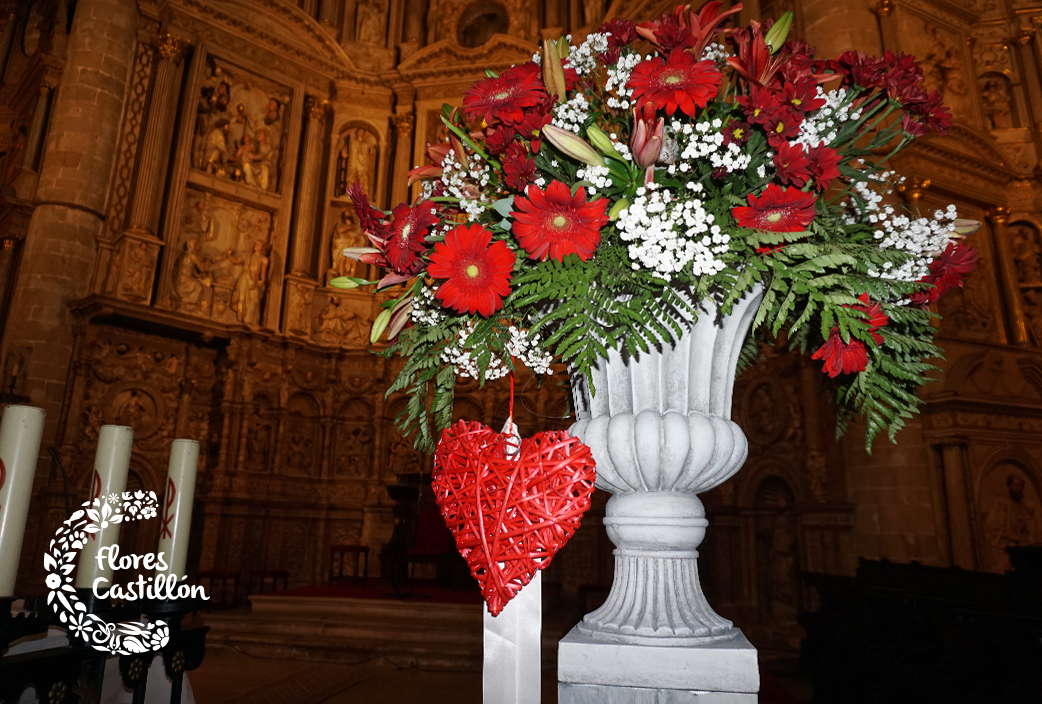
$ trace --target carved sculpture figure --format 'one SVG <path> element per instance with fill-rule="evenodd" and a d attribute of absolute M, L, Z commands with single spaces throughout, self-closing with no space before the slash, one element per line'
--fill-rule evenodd
<path fill-rule="evenodd" d="M 937 90 L 946 96 L 951 95 L 959 96 L 964 95 L 966 90 L 959 51 L 956 47 L 947 45 L 940 28 L 927 23 L 924 28 L 925 49 L 920 53 L 925 85 L 931 90 Z"/>
<path fill-rule="evenodd" d="M 1042 243 L 1035 228 L 1024 225 L 1015 225 L 1009 228 L 1009 234 L 1012 239 L 1012 246 L 1017 277 L 1022 284 L 1031 284 L 1042 283 Z"/>
<path fill-rule="evenodd" d="M 343 254 L 344 248 L 369 246 L 369 242 L 362 231 L 353 208 L 346 208 L 341 213 L 331 235 L 331 268 L 329 272 L 329 277 L 352 276 L 356 275 L 356 262 Z"/>
<path fill-rule="evenodd" d="M 364 191 L 368 194 L 372 194 L 375 176 L 378 144 L 376 136 L 367 129 L 359 127 L 351 130 L 348 135 L 347 147 L 349 151 L 345 179 L 348 186 L 356 182 L 361 182 Z"/>
<path fill-rule="evenodd" d="M 222 176 L 226 175 L 225 163 L 228 158 L 228 136 L 230 123 L 226 118 L 221 118 L 215 124 L 207 136 L 204 149 L 204 170 L 208 173 Z"/>
<path fill-rule="evenodd" d="M 210 269 L 209 265 L 202 257 L 200 251 L 200 242 L 195 239 L 188 239 L 184 245 L 185 250 L 175 263 L 174 272 L 174 294 L 175 306 L 178 310 L 189 311 L 196 311 L 201 307 L 205 308 L 207 295 L 212 284 L 209 274 Z"/>
<path fill-rule="evenodd" d="M 384 45 L 384 10 L 381 4 L 372 0 L 367 0 L 358 4 L 356 12 L 356 39 L 360 42 L 377 45 Z"/>
<path fill-rule="evenodd" d="M 339 197 L 345 195 L 351 184 L 347 180 L 348 169 L 350 153 L 348 142 L 346 137 L 344 143 L 337 157 L 336 168 L 334 196 Z"/>
<path fill-rule="evenodd" d="M 1003 77 L 994 76 L 983 79 L 981 86 L 981 94 L 987 125 L 991 129 L 1005 129 L 1013 127 L 1011 99 L 1006 81 Z"/>
<path fill-rule="evenodd" d="M 320 312 L 316 320 L 315 329 L 318 337 L 325 341 L 343 344 L 364 344 L 365 338 L 364 321 L 355 313 L 343 306 L 339 298 L 330 295 L 329 302 Z"/>
<path fill-rule="evenodd" d="M 255 140 L 249 152 L 245 154 L 241 162 L 246 183 L 267 191 L 271 185 L 272 163 L 272 146 L 269 141 L 267 131 L 263 129 L 256 131 Z"/>
<path fill-rule="evenodd" d="M 228 258 L 236 264 L 242 264 L 243 268 L 236 282 L 232 297 L 232 307 L 239 322 L 251 327 L 259 324 L 261 304 L 266 287 L 270 261 L 266 251 L 266 243 L 261 240 L 255 240 L 251 254 L 245 260 L 236 257 L 233 251 L 228 252 Z"/>
<path fill-rule="evenodd" d="M 1015 473 L 1010 473 L 1006 480 L 1007 495 L 988 513 L 985 524 L 990 543 L 993 549 L 993 569 L 1003 571 L 1009 567 L 1008 557 L 1005 552 L 1006 547 L 1032 544 L 1040 539 L 1038 520 L 1035 510 L 1024 501 L 1026 485 L 1024 478 Z"/>
<path fill-rule="evenodd" d="M 396 476 L 400 474 L 405 474 L 418 469 L 415 465 L 416 454 L 410 442 L 406 439 L 401 437 L 396 434 L 392 440 L 389 448 L 388 459 L 388 476 Z"/>
<path fill-rule="evenodd" d="M 155 261 L 149 252 L 147 244 L 143 242 L 136 243 L 128 242 L 124 248 L 126 252 L 124 264 L 124 272 L 123 281 L 120 287 L 120 292 L 126 299 L 135 300 L 147 298 L 149 293 L 146 289 L 151 278 L 153 265 Z"/>

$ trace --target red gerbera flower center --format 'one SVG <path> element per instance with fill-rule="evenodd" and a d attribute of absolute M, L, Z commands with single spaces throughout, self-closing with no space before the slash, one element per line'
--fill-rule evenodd
<path fill-rule="evenodd" d="M 740 227 L 776 232 L 799 232 L 805 230 L 815 216 L 816 197 L 792 187 L 783 188 L 771 183 L 759 197 L 750 194 L 747 198 L 748 206 L 736 207 L 732 209 L 732 213 Z"/>

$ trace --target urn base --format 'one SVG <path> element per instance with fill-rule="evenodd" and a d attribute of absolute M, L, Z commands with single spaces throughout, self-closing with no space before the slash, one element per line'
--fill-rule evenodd
<path fill-rule="evenodd" d="M 757 651 L 737 628 L 732 638 L 693 646 L 660 646 L 605 642 L 583 634 L 577 627 L 559 642 L 558 671 L 561 704 L 584 704 L 595 701 L 605 704 L 633 704 L 649 702 L 708 704 L 715 702 L 734 704 L 755 702 L 759 686 Z"/>

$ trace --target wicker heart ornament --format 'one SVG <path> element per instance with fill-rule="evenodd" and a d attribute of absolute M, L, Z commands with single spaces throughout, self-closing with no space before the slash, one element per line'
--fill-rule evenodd
<path fill-rule="evenodd" d="M 546 432 L 518 441 L 516 436 L 496 432 L 478 422 L 461 420 L 443 432 L 434 457 L 433 489 L 444 519 L 479 585 L 491 615 L 498 615 L 510 599 L 542 569 L 549 565 L 554 555 L 572 537 L 589 505 L 595 478 L 595 464 L 588 446 L 564 431 Z"/>

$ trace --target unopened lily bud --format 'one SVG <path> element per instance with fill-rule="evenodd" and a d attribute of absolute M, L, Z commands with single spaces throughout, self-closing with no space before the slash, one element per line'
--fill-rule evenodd
<path fill-rule="evenodd" d="M 545 125 L 542 129 L 542 135 L 564 154 L 588 165 L 595 166 L 604 166 L 605 162 L 599 153 L 587 142 L 572 132 L 553 125 Z"/>
<path fill-rule="evenodd" d="M 660 117 L 656 120 L 652 111 L 644 111 L 643 115 L 634 109 L 634 130 L 630 142 L 631 153 L 635 163 L 642 168 L 646 168 L 654 164 L 658 160 L 663 148 L 665 132 L 664 127 L 664 118 Z"/>
<path fill-rule="evenodd" d="M 788 36 L 793 22 L 794 16 L 792 11 L 786 11 L 774 24 L 765 36 L 765 42 L 770 49 L 772 53 L 776 53 L 784 44 Z"/>
<path fill-rule="evenodd" d="M 385 309 L 377 316 L 373 323 L 370 333 L 370 343 L 375 344 L 387 328 L 393 312 L 389 309 Z"/>
<path fill-rule="evenodd" d="M 623 210 L 628 210 L 630 204 L 628 200 L 624 198 L 622 198 L 613 205 L 609 212 L 609 219 L 612 221 L 616 221 Z"/>
<path fill-rule="evenodd" d="M 609 137 L 601 130 L 595 126 L 590 126 L 587 130 L 587 136 L 592 144 L 598 149 L 605 154 L 619 158 L 622 158 Z"/>
<path fill-rule="evenodd" d="M 558 104 L 566 101 L 566 85 L 562 61 L 557 45 L 549 40 L 544 40 L 543 61 L 543 82 L 548 94 L 556 97 Z"/>
<path fill-rule="evenodd" d="M 960 237 L 966 237 L 975 233 L 981 228 L 982 224 L 980 221 L 965 219 L 956 219 L 953 223 L 953 230 L 954 234 Z"/>

